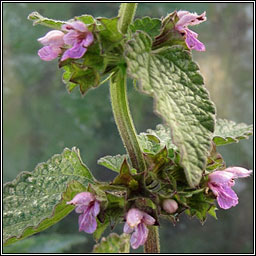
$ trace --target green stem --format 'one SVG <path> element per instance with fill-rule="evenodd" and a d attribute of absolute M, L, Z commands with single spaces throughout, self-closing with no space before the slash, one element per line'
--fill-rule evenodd
<path fill-rule="evenodd" d="M 118 23 L 120 31 L 124 34 L 126 34 L 128 27 L 132 21 L 134 17 L 136 10 L 138 4 L 136 3 L 122 3 L 120 6 L 119 12 L 118 15 L 120 18 Z"/>
<path fill-rule="evenodd" d="M 124 66 L 120 66 L 120 68 L 116 74 L 111 77 L 110 84 L 110 91 L 112 106 L 112 108 L 117 126 L 124 145 L 128 153 L 132 163 L 133 167 L 139 172 L 143 172 L 146 168 L 145 162 L 137 138 L 136 132 L 129 109 L 126 88 L 126 69 Z M 119 10 L 119 16 L 120 18 L 118 24 L 120 30 L 123 34 L 127 33 L 128 28 L 134 17 L 137 6 L 137 3 L 122 3 Z M 149 231 L 148 238 L 144 246 L 144 251 L 147 253 L 160 253 L 159 238 L 158 227 L 154 226 L 149 226 Z M 144 176 L 142 184 L 144 186 Z"/>
<path fill-rule="evenodd" d="M 129 108 L 128 103 L 126 88 L 126 69 L 124 66 L 120 66 L 119 72 L 111 77 L 110 84 L 110 93 L 112 105 L 112 108 L 117 126 L 124 145 L 128 153 L 132 163 L 132 166 L 139 172 L 143 172 L 145 169 L 145 164 L 141 149 L 138 142 L 136 133 L 131 116 Z"/>
<path fill-rule="evenodd" d="M 144 252 L 147 253 L 160 253 L 160 249 L 159 236 L 158 227 L 156 226 L 148 226 L 149 232 L 148 234 L 148 238 L 144 246 Z"/>

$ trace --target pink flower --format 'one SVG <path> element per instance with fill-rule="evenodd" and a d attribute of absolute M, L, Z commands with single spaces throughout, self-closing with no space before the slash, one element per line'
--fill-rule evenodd
<path fill-rule="evenodd" d="M 155 219 L 146 213 L 139 210 L 135 208 L 133 208 L 128 211 L 126 218 L 126 222 L 123 229 L 124 233 L 130 233 L 134 231 L 134 232 L 131 237 L 130 242 L 133 249 L 137 249 L 137 248 L 145 243 L 147 239 L 148 233 L 148 229 L 146 225 L 152 225 L 155 223 Z"/>
<path fill-rule="evenodd" d="M 198 15 L 195 13 L 191 13 L 187 11 L 178 11 L 177 16 L 178 14 L 179 20 L 175 25 L 175 29 L 180 32 L 180 33 L 185 35 L 185 41 L 189 49 L 193 49 L 199 51 L 205 51 L 205 47 L 204 44 L 197 39 L 198 35 L 198 34 L 189 29 L 188 30 L 188 26 L 192 26 L 197 25 L 205 21 L 206 21 L 206 14 L 205 12 L 200 15 Z"/>
<path fill-rule="evenodd" d="M 64 34 L 64 33 L 58 30 L 53 30 L 49 32 L 43 37 L 38 39 L 39 42 L 45 46 L 39 50 L 38 53 L 39 57 L 43 60 L 46 61 L 50 61 L 58 57 L 58 55 L 62 52 L 61 48 L 64 44 L 63 38 Z"/>
<path fill-rule="evenodd" d="M 79 231 L 83 231 L 87 233 L 92 233 L 96 230 L 97 226 L 96 217 L 99 214 L 100 210 L 100 203 L 98 202 L 93 194 L 89 192 L 83 192 L 78 194 L 70 201 L 66 203 L 76 205 L 75 211 L 82 214 L 79 217 Z"/>
<path fill-rule="evenodd" d="M 75 21 L 75 22 L 67 24 L 62 25 L 62 30 L 69 32 L 68 33 L 64 35 L 63 39 L 64 39 L 65 44 L 73 46 L 71 48 L 65 51 L 61 59 L 61 61 L 63 61 L 69 58 L 78 59 L 82 57 L 85 53 L 87 51 L 87 47 L 92 44 L 92 43 L 94 39 L 93 34 L 89 31 L 84 23 L 80 21 Z"/>
<path fill-rule="evenodd" d="M 236 194 L 231 188 L 235 184 L 234 179 L 237 178 L 241 178 L 248 177 L 252 172 L 252 170 L 248 170 L 244 168 L 240 167 L 229 167 L 222 171 L 216 171 L 210 174 L 209 177 L 208 187 L 212 190 L 213 194 L 217 197 L 217 201 L 220 207 L 224 209 L 228 209 L 238 204 L 238 198 Z"/>

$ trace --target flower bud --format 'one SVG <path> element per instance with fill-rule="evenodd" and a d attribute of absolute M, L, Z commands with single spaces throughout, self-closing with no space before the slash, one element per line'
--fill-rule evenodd
<path fill-rule="evenodd" d="M 178 205 L 176 201 L 172 199 L 167 199 L 163 201 L 163 209 L 167 212 L 171 214 L 175 212 L 176 212 L 177 208 L 178 210 Z"/>

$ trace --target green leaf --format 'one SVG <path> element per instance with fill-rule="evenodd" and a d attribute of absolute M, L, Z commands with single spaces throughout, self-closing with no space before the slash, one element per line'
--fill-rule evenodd
<path fill-rule="evenodd" d="M 94 18 L 90 15 L 80 15 L 82 16 L 77 16 L 73 19 L 76 20 L 77 20 L 81 21 L 87 25 L 91 25 L 91 24 L 95 23 L 95 22 Z"/>
<path fill-rule="evenodd" d="M 130 167 L 126 159 L 127 158 L 125 158 L 121 166 L 120 170 L 120 174 L 114 179 L 112 184 L 117 185 L 124 185 L 128 187 L 132 190 L 136 190 L 138 187 L 138 183 L 131 174 Z"/>
<path fill-rule="evenodd" d="M 209 95 L 203 84 L 203 79 L 201 75 L 198 71 L 198 67 L 196 63 L 192 61 L 190 53 L 178 46 L 162 48 L 156 51 L 151 51 L 152 43 L 151 38 L 142 32 L 137 32 L 134 37 L 126 46 L 126 56 L 128 67 L 128 71 L 131 77 L 139 81 L 141 91 L 155 98 L 156 113 L 159 114 L 170 128 L 172 140 L 177 147 L 181 155 L 180 163 L 185 172 L 188 184 L 192 187 L 198 185 L 201 179 L 203 170 L 205 169 L 207 158 L 211 145 L 212 134 L 214 130 L 215 116 L 215 108 L 213 104 L 209 99 Z"/>
<path fill-rule="evenodd" d="M 62 154 L 55 155 L 45 163 L 38 164 L 33 172 L 23 172 L 13 181 L 5 184 L 3 190 L 3 203 L 4 207 L 3 216 L 3 237 L 5 245 L 10 244 L 36 233 L 46 229 L 59 221 L 71 212 L 75 208 L 70 205 L 66 205 L 66 202 L 71 200 L 76 194 L 86 190 L 87 183 L 94 183 L 94 178 L 88 169 L 83 163 L 80 157 L 79 150 L 75 148 L 71 150 L 65 148 Z"/>
<path fill-rule="evenodd" d="M 100 72 L 104 70 L 106 66 L 106 62 L 104 58 L 101 56 L 100 45 L 98 42 L 94 42 L 94 44 L 89 47 L 86 53 L 83 58 L 83 64 L 85 67 L 89 67 L 94 69 Z"/>
<path fill-rule="evenodd" d="M 67 84 L 66 85 L 68 92 L 71 92 L 75 87 L 79 85 L 81 94 L 84 95 L 89 89 L 94 88 L 98 86 L 100 81 L 100 76 L 98 72 L 94 69 L 92 68 L 86 67 L 83 65 L 76 63 L 73 62 L 69 64 L 64 66 L 65 72 L 63 75 L 63 82 Z"/>
<path fill-rule="evenodd" d="M 72 65 L 73 71 L 72 76 L 71 74 L 70 82 L 77 84 L 79 84 L 81 94 L 84 95 L 89 89 L 93 87 L 97 87 L 99 85 L 100 79 L 98 72 L 97 72 L 93 69 L 85 67 L 86 68 L 81 67 L 76 64 L 73 63 Z"/>
<path fill-rule="evenodd" d="M 66 84 L 66 88 L 69 93 L 71 93 L 71 92 L 74 88 L 78 86 L 78 84 L 70 82 L 70 81 L 72 74 L 73 70 L 71 65 L 65 65 L 64 67 L 63 65 L 64 72 L 62 78 L 63 82 Z"/>
<path fill-rule="evenodd" d="M 225 169 L 226 167 L 226 165 L 223 158 L 220 153 L 219 154 L 216 150 L 216 146 L 213 142 L 212 149 L 208 157 L 206 169 L 206 173 L 208 174 L 208 173 L 212 172 L 217 169 Z"/>
<path fill-rule="evenodd" d="M 130 235 L 126 234 L 122 234 L 120 237 L 119 235 L 115 233 L 111 233 L 107 238 L 104 237 L 102 238 L 100 243 L 95 245 L 93 249 L 93 253 L 129 253 L 130 247 L 129 241 Z"/>
<path fill-rule="evenodd" d="M 120 169 L 125 158 L 127 158 L 127 155 L 117 155 L 115 156 L 107 156 L 100 158 L 97 162 L 98 164 L 103 166 L 109 169 L 119 173 L 120 171 Z"/>
<path fill-rule="evenodd" d="M 153 153 L 153 154 L 158 152 L 163 146 L 160 141 L 156 136 L 150 134 L 144 133 L 140 133 L 137 137 L 138 141 L 143 152 L 148 153 Z"/>
<path fill-rule="evenodd" d="M 208 214 L 215 218 L 217 220 L 216 210 L 218 210 L 218 208 L 214 205 L 213 204 L 209 210 L 208 209 Z"/>
<path fill-rule="evenodd" d="M 100 36 L 112 42 L 118 42 L 123 39 L 123 36 L 118 29 L 118 17 L 110 19 L 106 18 L 99 18 L 97 19 L 102 25 L 100 33 Z"/>
<path fill-rule="evenodd" d="M 104 54 L 109 51 L 111 51 L 114 47 L 120 43 L 123 38 L 123 34 L 118 30 L 118 19 L 120 18 L 116 17 L 118 18 L 107 19 L 109 18 L 99 18 L 96 20 L 100 22 L 100 24 L 98 27 L 98 34 L 99 36 L 102 49 L 101 49 Z"/>
<path fill-rule="evenodd" d="M 152 39 L 159 34 L 161 25 L 161 21 L 159 19 L 147 17 L 145 17 L 141 19 L 136 19 L 133 24 L 130 25 L 130 29 L 133 33 L 139 30 L 146 32 Z"/>
<path fill-rule="evenodd" d="M 97 218 L 97 228 L 93 234 L 93 237 L 96 242 L 98 242 L 104 232 L 108 226 L 110 222 L 109 219 L 105 219 L 103 223 L 101 223 Z"/>
<path fill-rule="evenodd" d="M 65 24 L 67 23 L 64 21 L 55 20 L 44 17 L 37 12 L 31 12 L 33 13 L 29 14 L 28 19 L 32 21 L 34 26 L 39 24 L 45 26 L 55 29 L 61 29 L 61 27 L 64 23 Z"/>
<path fill-rule="evenodd" d="M 146 133 L 142 133 L 138 136 L 147 134 L 147 139 L 151 141 L 153 140 L 154 141 L 150 143 L 152 144 L 148 146 L 147 150 L 151 150 L 151 152 L 153 152 L 157 150 L 156 142 L 156 138 L 159 142 L 158 145 L 161 149 L 165 146 L 168 150 L 176 151 L 178 150 L 177 146 L 173 143 L 171 136 L 171 132 L 170 128 L 161 124 L 158 124 L 155 130 L 149 129 L 147 129 Z M 139 138 L 140 141 L 145 138 L 146 137 L 141 137 L 143 138 Z"/>
<path fill-rule="evenodd" d="M 70 249 L 72 245 L 73 246 L 81 243 L 85 243 L 87 239 L 86 237 L 82 235 L 69 234 L 63 235 L 65 234 L 60 234 L 54 233 L 56 234 L 47 234 L 36 236 L 23 240 L 11 245 L 4 247 L 3 250 L 4 253 L 39 253 L 61 253 L 65 251 Z"/>
<path fill-rule="evenodd" d="M 214 137 L 213 140 L 216 145 L 217 146 L 224 145 L 232 143 L 237 143 L 241 140 L 244 139 L 248 139 L 248 136 L 253 134 L 253 125 L 248 125 L 244 123 L 242 123 L 236 124 L 235 122 L 224 119 L 217 119 L 214 133 Z"/>
<path fill-rule="evenodd" d="M 193 194 L 193 196 L 189 197 L 186 202 L 187 204 L 190 208 L 185 211 L 187 215 L 191 216 L 191 217 L 195 216 L 203 223 L 204 223 L 207 217 L 207 213 L 208 213 L 213 216 L 215 216 L 214 215 L 216 208 L 214 205 L 214 199 L 209 198 L 203 193 L 205 192 L 200 192 L 202 193 Z"/>

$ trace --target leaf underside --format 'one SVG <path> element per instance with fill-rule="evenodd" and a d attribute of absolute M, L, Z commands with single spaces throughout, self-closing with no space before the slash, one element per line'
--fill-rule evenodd
<path fill-rule="evenodd" d="M 62 154 L 55 155 L 45 163 L 38 164 L 33 172 L 23 172 L 13 181 L 5 184 L 3 190 L 3 238 L 5 245 L 10 244 L 41 231 L 49 227 L 59 221 L 72 211 L 74 207 L 65 203 L 69 201 L 78 193 L 86 190 L 88 183 L 94 183 L 94 178 L 88 169 L 83 163 L 80 157 L 79 150 L 74 147 L 72 150 L 65 148 Z"/>
<path fill-rule="evenodd" d="M 238 143 L 240 140 L 249 138 L 247 137 L 253 134 L 253 125 L 248 125 L 244 123 L 241 123 L 237 124 L 234 122 L 229 120 L 223 119 L 217 119 L 215 128 L 213 140 L 217 147 L 218 146 L 224 145 L 232 143 Z"/>
<path fill-rule="evenodd" d="M 208 153 L 211 147 L 212 134 L 214 130 L 215 116 L 215 108 L 213 104 L 209 99 L 209 95 L 203 84 L 203 79 L 199 72 L 197 64 L 192 61 L 190 53 L 186 51 L 180 46 L 165 47 L 160 50 L 152 51 L 152 40 L 148 35 L 142 32 L 136 32 L 132 41 L 131 39 L 126 46 L 126 58 L 128 65 L 128 71 L 131 77 L 139 81 L 141 91 L 151 96 L 155 99 L 155 112 L 161 116 L 170 128 L 173 143 L 177 146 L 181 154 L 181 164 L 185 171 L 187 181 L 190 186 L 194 187 L 199 184 L 204 169 L 205 169 Z"/>

